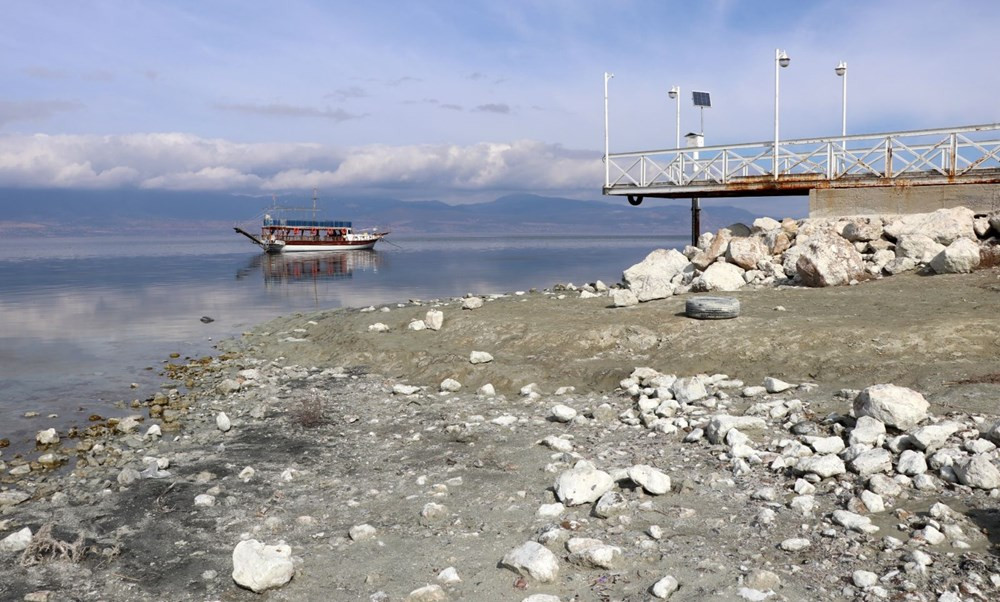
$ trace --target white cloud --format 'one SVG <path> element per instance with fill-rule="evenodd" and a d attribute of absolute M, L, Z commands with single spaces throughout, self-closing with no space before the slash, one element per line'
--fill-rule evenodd
<path fill-rule="evenodd" d="M 42 135 L 0 135 L 0 187 L 110 188 L 132 186 L 149 189 L 234 191 L 251 192 L 335 188 L 341 192 L 386 192 L 402 198 L 467 198 L 470 192 L 528 190 L 577 196 L 593 196 L 600 186 L 602 170 L 600 155 L 590 151 L 576 151 L 533 140 L 465 145 L 375 145 L 346 149 L 303 143 L 243 143 L 182 133 L 153 133 L 116 136 Z"/>

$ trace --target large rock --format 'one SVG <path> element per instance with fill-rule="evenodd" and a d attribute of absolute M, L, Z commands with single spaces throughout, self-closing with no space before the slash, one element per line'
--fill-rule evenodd
<path fill-rule="evenodd" d="M 507 553 L 501 561 L 501 565 L 511 569 L 519 574 L 531 577 L 540 582 L 552 582 L 558 577 L 559 563 L 557 557 L 549 549 L 534 541 L 528 541 Z"/>
<path fill-rule="evenodd" d="M 980 264 L 980 249 L 979 244 L 968 238 L 959 238 L 935 256 L 930 262 L 930 266 L 937 274 L 956 273 L 970 273 Z"/>
<path fill-rule="evenodd" d="M 769 251 L 760 238 L 754 237 L 746 238 L 735 238 L 731 240 L 726 254 L 727 261 L 736 265 L 745 270 L 755 269 L 760 260 L 769 257 Z"/>
<path fill-rule="evenodd" d="M 606 472 L 585 466 L 581 466 L 563 472 L 557 477 L 554 487 L 557 498 L 567 506 L 572 506 L 594 502 L 605 493 L 610 490 L 614 482 L 611 476 Z"/>
<path fill-rule="evenodd" d="M 880 239 L 882 235 L 882 219 L 877 217 L 874 218 L 861 217 L 850 219 L 843 229 L 843 237 L 852 242 L 866 242 Z"/>
<path fill-rule="evenodd" d="M 990 489 L 1000 488 L 1000 471 L 989 459 L 985 454 L 979 454 L 972 457 L 968 462 L 954 465 L 953 468 L 956 475 L 961 483 L 971 487 L 992 490 Z"/>
<path fill-rule="evenodd" d="M 291 548 L 286 545 L 269 546 L 253 539 L 239 542 L 233 552 L 233 570 L 232 577 L 237 584 L 258 593 L 282 586 L 290 581 L 294 573 L 294 568 L 291 559 Z"/>
<path fill-rule="evenodd" d="M 634 292 L 626 288 L 625 288 L 611 290 L 611 295 L 612 302 L 615 307 L 627 307 L 636 305 L 640 302 Z"/>
<path fill-rule="evenodd" d="M 692 257 L 691 262 L 697 269 L 704 270 L 714 263 L 719 257 L 724 256 L 727 252 L 730 242 L 733 238 L 732 232 L 726 228 L 722 228 L 712 238 L 706 249 L 697 254 Z"/>
<path fill-rule="evenodd" d="M 571 538 L 566 544 L 567 551 L 570 552 L 570 561 L 580 565 L 596 568 L 610 569 L 615 567 L 619 562 L 622 556 L 622 551 L 619 547 L 605 544 L 599 540 L 591 538 Z"/>
<path fill-rule="evenodd" d="M 929 404 L 921 394 L 910 389 L 889 384 L 882 384 L 867 387 L 855 398 L 853 406 L 856 417 L 870 416 L 900 430 L 909 430 L 927 417 Z"/>
<path fill-rule="evenodd" d="M 709 266 L 693 284 L 693 288 L 699 291 L 733 291 L 737 290 L 745 285 L 744 272 L 741 268 L 733 264 L 721 262 L 716 262 Z"/>
<path fill-rule="evenodd" d="M 649 254 L 642 262 L 636 264 L 624 271 L 623 278 L 629 289 L 633 291 L 640 302 L 669 297 L 674 294 L 674 286 L 670 281 L 690 263 L 685 256 L 675 249 L 658 249 Z"/>
<path fill-rule="evenodd" d="M 845 239 L 829 232 L 824 232 L 811 237 L 805 243 L 796 263 L 796 270 L 803 284 L 813 287 L 821 287 L 843 285 L 865 274 L 864 261 L 854 246 Z"/>
<path fill-rule="evenodd" d="M 440 330 L 443 324 L 443 311 L 431 309 L 427 313 L 424 322 L 427 328 L 434 331 Z"/>
<path fill-rule="evenodd" d="M 841 458 L 832 454 L 821 454 L 805 457 L 799 459 L 795 466 L 795 470 L 801 474 L 807 474 L 812 473 L 817 475 L 822 478 L 826 478 L 846 473 L 846 466 Z"/>
<path fill-rule="evenodd" d="M 916 262 L 926 264 L 936 257 L 945 247 L 930 237 L 919 233 L 910 233 L 901 236 L 897 241 L 895 250 L 897 258 L 911 258 Z"/>
<path fill-rule="evenodd" d="M 885 225 L 884 230 L 887 235 L 897 240 L 902 236 L 908 234 L 920 234 L 931 238 L 940 244 L 947 246 L 959 238 L 975 239 L 974 222 L 974 212 L 970 209 L 963 207 L 940 209 L 932 213 L 905 215 L 897 217 Z"/>

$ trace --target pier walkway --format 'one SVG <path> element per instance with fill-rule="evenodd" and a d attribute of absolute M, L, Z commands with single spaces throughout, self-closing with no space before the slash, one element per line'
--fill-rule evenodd
<path fill-rule="evenodd" d="M 804 195 L 814 190 L 883 188 L 904 188 L 921 186 L 963 184 L 1000 184 L 1000 123 L 951 128 L 804 139 L 712 146 L 607 154 L 603 194 L 614 196 L 625 196 L 631 204 L 638 205 L 645 198 L 699 198 Z"/>

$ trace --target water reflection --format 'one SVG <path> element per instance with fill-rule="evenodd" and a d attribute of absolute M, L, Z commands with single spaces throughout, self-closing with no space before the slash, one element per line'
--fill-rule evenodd
<path fill-rule="evenodd" d="M 373 250 L 356 250 L 352 251 L 306 252 L 290 254 L 262 254 L 254 258 L 260 264 L 265 287 L 293 286 L 296 282 L 347 279 L 351 278 L 355 270 L 377 272 L 382 260 L 381 254 Z"/>

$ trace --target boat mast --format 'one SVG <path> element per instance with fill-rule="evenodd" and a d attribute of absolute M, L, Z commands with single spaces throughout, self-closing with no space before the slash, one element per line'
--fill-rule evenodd
<path fill-rule="evenodd" d="M 313 216 L 314 221 L 316 219 L 317 205 L 317 201 L 318 191 L 315 186 L 313 189 L 313 195 L 312 200 L 313 204 L 312 208 Z"/>

